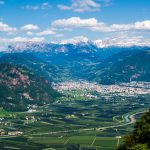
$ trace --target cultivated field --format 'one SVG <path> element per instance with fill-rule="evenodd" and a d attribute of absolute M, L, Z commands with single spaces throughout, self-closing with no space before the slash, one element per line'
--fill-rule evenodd
<path fill-rule="evenodd" d="M 121 136 L 122 138 L 126 133 L 130 133 L 133 129 L 134 117 L 139 117 L 141 113 L 149 108 L 150 104 L 149 99 L 149 95 L 141 95 L 143 96 L 131 97 L 121 97 L 101 98 L 93 100 L 77 100 L 75 99 L 70 101 L 68 97 L 59 99 L 52 104 L 39 107 L 34 106 L 27 112 L 13 112 L 15 113 L 6 112 L 1 108 L 0 115 L 0 122 L 1 136 L 0 147 L 5 150 L 20 149 L 28 149 L 35 150 L 33 149 L 44 150 L 54 149 L 63 150 L 75 150 L 79 149 L 84 150 L 115 150 L 118 144 L 122 142 Z"/>

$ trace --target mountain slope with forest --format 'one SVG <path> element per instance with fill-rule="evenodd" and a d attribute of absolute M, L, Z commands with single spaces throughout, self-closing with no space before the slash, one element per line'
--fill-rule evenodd
<path fill-rule="evenodd" d="M 36 74 L 41 76 L 52 82 L 60 82 L 68 80 L 86 80 L 92 82 L 97 82 L 103 84 L 113 84 L 121 82 L 142 81 L 149 82 L 149 56 L 145 53 L 150 48 L 146 47 L 135 46 L 129 47 L 108 47 L 100 48 L 88 41 L 89 42 L 82 42 L 74 44 L 64 44 L 40 43 L 42 44 L 24 43 L 23 45 L 15 46 L 9 46 L 8 52 L 0 56 L 0 61 L 5 62 L 10 62 L 15 65 L 17 64 L 30 69 Z M 143 64 L 139 61 L 144 58 Z"/>
<path fill-rule="evenodd" d="M 122 82 L 140 81 L 146 82 L 150 82 L 150 51 L 142 51 L 135 54 L 131 54 L 127 57 L 125 57 L 125 58 L 115 62 L 108 67 L 99 77 L 99 82 L 105 84 L 112 84 Z"/>
<path fill-rule="evenodd" d="M 32 71 L 25 68 L 6 63 L 0 63 L 0 90 L 1 94 L 0 99 L 0 107 L 2 107 L 7 110 L 16 111 L 16 110 L 19 111 L 27 110 L 27 107 L 30 105 L 42 105 L 48 103 L 53 102 L 57 96 L 60 96 L 60 94 L 54 90 L 53 89 L 51 86 L 50 82 L 46 80 L 43 78 L 39 77 L 32 72 Z"/>

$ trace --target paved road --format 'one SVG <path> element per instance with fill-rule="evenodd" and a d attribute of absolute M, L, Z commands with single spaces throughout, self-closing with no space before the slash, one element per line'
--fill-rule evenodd
<path fill-rule="evenodd" d="M 124 121 L 125 123 L 119 125 L 115 125 L 103 127 L 95 128 L 87 128 L 83 129 L 69 130 L 62 131 L 50 132 L 44 133 L 30 134 L 33 135 L 45 135 L 43 134 L 47 135 L 45 134 L 51 134 L 64 133 L 75 132 L 90 131 L 95 130 L 100 131 L 98 130 L 103 130 L 111 128 L 115 128 L 124 126 L 132 124 L 136 121 L 134 117 L 135 115 L 140 114 L 147 112 L 147 110 L 145 111 L 137 112 L 131 115 L 129 115 L 129 114 L 124 117 Z"/>
<path fill-rule="evenodd" d="M 32 135 L 42 135 L 53 134 L 64 133 L 75 132 L 90 131 L 95 130 L 100 131 L 98 130 L 103 130 L 111 128 L 115 128 L 124 126 L 132 124 L 136 121 L 134 117 L 135 115 L 145 113 L 143 112 L 147 112 L 147 110 L 145 111 L 137 112 L 131 115 L 129 115 L 129 114 L 123 117 L 125 123 L 119 125 L 115 125 L 103 127 L 93 128 L 87 128 L 81 129 L 71 130 L 59 131 L 51 132 L 41 133 L 29 134 Z M 10 136 L 3 136 L 3 138 L 12 137 Z M 2 137 L 1 135 L 0 139 Z"/>
<path fill-rule="evenodd" d="M 147 112 L 148 111 L 143 111 L 141 112 L 137 112 L 131 115 L 129 115 L 129 114 L 124 117 L 125 123 L 118 125 L 109 126 L 105 127 L 95 128 L 98 130 L 102 130 L 110 128 L 113 128 L 120 127 L 132 124 L 137 121 L 135 120 L 134 116 L 140 114 Z"/>

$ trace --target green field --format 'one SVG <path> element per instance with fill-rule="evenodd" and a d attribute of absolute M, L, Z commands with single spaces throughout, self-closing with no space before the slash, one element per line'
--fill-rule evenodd
<path fill-rule="evenodd" d="M 81 149 L 114 149 L 116 148 L 117 140 L 115 137 L 105 137 L 87 136 L 73 136 L 69 137 L 30 137 L 28 142 L 32 144 L 32 145 L 36 144 L 41 145 L 45 145 L 47 148 L 52 147 L 56 149 L 67 149 L 69 147 L 73 147 L 77 146 Z M 5 142 L 10 144 L 10 147 L 7 143 L 7 149 L 9 146 L 9 149 L 14 149 L 22 145 L 23 145 L 23 141 L 15 141 L 15 138 L 11 140 L 9 139 L 2 140 L 4 141 L 2 142 L 6 141 Z"/>
<path fill-rule="evenodd" d="M 42 150 L 50 149 L 63 150 L 75 150 L 79 149 L 84 150 L 115 150 L 117 145 L 118 140 L 115 136 L 120 136 L 122 137 L 126 134 L 132 132 L 133 128 L 133 124 L 128 124 L 131 120 L 130 116 L 135 113 L 143 111 L 148 109 L 149 103 L 149 95 L 139 97 L 128 97 L 124 98 L 120 97 L 114 97 L 110 99 L 86 100 L 85 101 L 81 100 L 67 101 L 69 100 L 60 99 L 53 104 L 37 107 L 35 112 L 15 112 L 13 113 L 7 112 L 1 109 L 0 115 L 1 121 L 0 125 L 0 129 L 5 131 L 7 133 L 15 131 L 20 131 L 24 134 L 20 135 L 13 136 L 6 134 L 5 136 L 1 135 L 0 145 L 1 149 L 8 150 L 18 149 L 22 150 L 37 150 L 35 149 Z M 120 144 L 123 141 L 120 139 Z M 136 116 L 140 117 L 140 114 Z"/>

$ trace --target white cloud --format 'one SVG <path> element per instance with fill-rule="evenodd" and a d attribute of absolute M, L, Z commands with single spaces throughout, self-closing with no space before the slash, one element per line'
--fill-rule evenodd
<path fill-rule="evenodd" d="M 136 46 L 134 45 L 139 46 L 150 46 L 150 39 L 145 38 L 141 36 L 117 36 L 119 37 L 115 37 L 104 39 L 106 40 L 100 40 L 102 41 L 98 40 L 94 41 L 98 46 L 99 43 L 99 47 L 103 47 L 114 46 L 121 46 L 125 47 Z"/>
<path fill-rule="evenodd" d="M 24 42 L 28 41 L 28 39 L 24 37 L 16 37 L 12 39 L 9 40 L 12 42 Z"/>
<path fill-rule="evenodd" d="M 148 20 L 144 21 L 138 22 L 126 24 L 115 24 L 109 25 L 103 24 L 103 26 L 100 26 L 100 22 L 96 27 L 90 28 L 94 31 L 109 32 L 122 31 L 137 30 L 142 30 L 146 31 L 150 30 L 150 20 Z"/>
<path fill-rule="evenodd" d="M 94 18 L 86 19 L 82 19 L 79 17 L 71 17 L 73 18 L 66 19 L 62 19 L 54 20 L 56 21 L 52 22 L 52 26 L 57 27 L 63 27 L 61 28 L 66 27 L 70 28 L 85 27 L 92 27 L 97 25 L 98 23 L 98 21 Z"/>
<path fill-rule="evenodd" d="M 64 34 L 56 34 L 55 37 L 64 37 Z"/>
<path fill-rule="evenodd" d="M 103 7 L 107 7 L 112 5 L 112 0 L 104 0 L 104 2 Z"/>
<path fill-rule="evenodd" d="M 35 37 L 31 38 L 21 37 L 16 37 L 12 38 L 0 38 L 0 42 L 7 43 L 8 44 L 9 43 L 13 43 L 18 42 L 16 43 L 21 42 L 42 42 L 46 39 L 43 37 Z"/>
<path fill-rule="evenodd" d="M 150 39 L 146 38 L 145 38 L 142 36 L 132 36 L 128 34 L 123 34 L 119 35 L 119 34 L 115 36 L 114 36 L 110 38 L 109 36 L 109 38 L 93 40 L 94 41 L 89 40 L 87 37 L 83 36 L 74 37 L 69 39 L 63 40 L 59 43 L 64 44 L 77 44 L 82 42 L 87 43 L 89 41 L 95 45 L 100 48 L 112 46 L 128 47 L 133 46 L 150 46 Z"/>
<path fill-rule="evenodd" d="M 0 5 L 2 5 L 6 3 L 4 2 L 6 1 L 0 0 Z"/>
<path fill-rule="evenodd" d="M 57 34 L 53 31 L 48 29 L 46 30 L 45 30 L 41 32 L 40 32 L 36 34 L 42 36 L 45 35 L 52 35 Z"/>
<path fill-rule="evenodd" d="M 43 37 L 38 37 L 28 38 L 16 37 L 17 38 L 13 38 L 12 41 L 15 42 L 43 42 L 45 38 Z"/>
<path fill-rule="evenodd" d="M 102 22 L 98 22 L 98 20 L 94 18 L 84 19 L 79 18 L 81 17 L 73 17 L 71 18 L 66 19 L 62 19 L 54 20 L 56 21 L 52 22 L 52 26 L 55 26 L 56 29 L 56 27 L 61 28 L 63 28 L 61 29 L 66 28 L 70 29 L 77 28 L 84 28 L 89 29 L 93 31 L 99 31 L 106 32 L 110 32 L 111 30 L 106 24 Z"/>
<path fill-rule="evenodd" d="M 70 10 L 73 9 L 69 6 L 67 6 L 59 4 L 58 7 L 59 9 L 64 10 Z"/>
<path fill-rule="evenodd" d="M 58 28 L 66 28 L 70 29 L 77 28 L 84 28 L 88 29 L 92 31 L 101 32 L 114 32 L 121 31 L 138 30 L 146 30 L 144 31 L 150 30 L 150 20 L 147 20 L 142 22 L 138 22 L 126 24 L 114 24 L 108 25 L 103 22 L 98 22 L 98 20 L 94 18 L 84 19 L 79 18 L 81 17 L 71 17 L 73 18 L 63 19 L 59 19 L 52 22 L 52 26 L 54 26 Z"/>
<path fill-rule="evenodd" d="M 40 28 L 36 25 L 30 24 L 28 24 L 26 25 L 22 27 L 21 26 L 21 30 L 27 31 L 38 30 Z"/>
<path fill-rule="evenodd" d="M 37 5 L 33 6 L 29 5 L 24 6 L 21 8 L 25 9 L 32 10 L 38 10 L 39 8 L 39 6 Z"/>
<path fill-rule="evenodd" d="M 62 44 L 67 44 L 71 43 L 72 44 L 76 44 L 82 42 L 86 43 L 87 42 L 89 41 L 87 37 L 83 36 L 76 36 L 78 37 L 74 37 L 66 40 L 62 40 L 61 43 Z"/>
<path fill-rule="evenodd" d="M 79 13 L 88 12 L 92 12 L 99 11 L 101 6 L 98 2 L 97 4 L 94 0 L 74 0 L 70 1 L 72 2 L 70 6 L 62 5 L 61 4 L 59 5 L 58 6 L 59 9 L 64 10 L 73 10 L 75 12 L 81 12 Z"/>
<path fill-rule="evenodd" d="M 23 43 L 39 43 L 44 42 L 45 38 L 43 37 L 35 37 L 31 38 L 21 37 L 7 38 L 1 38 L 0 36 L 0 51 L 6 51 L 8 49 L 8 45 L 14 44 L 18 44 L 19 48 Z"/>
<path fill-rule="evenodd" d="M 33 35 L 35 33 L 28 31 L 26 34 L 29 36 Z"/>
<path fill-rule="evenodd" d="M 32 10 L 45 10 L 51 8 L 51 5 L 50 4 L 45 2 L 46 3 L 44 3 L 37 5 L 27 5 L 22 7 L 23 9 Z"/>
<path fill-rule="evenodd" d="M 41 5 L 41 9 L 44 9 L 42 10 L 47 9 L 51 8 L 51 5 L 50 4 L 45 2 L 46 3 L 42 3 Z"/>
<path fill-rule="evenodd" d="M 0 22 L 0 32 L 6 32 L 8 34 L 12 34 L 16 32 L 18 30 L 16 29 L 17 28 L 11 27 L 8 25 L 2 22 Z"/>
<path fill-rule="evenodd" d="M 150 20 L 145 20 L 147 21 L 140 22 L 136 22 L 135 24 L 135 28 L 141 30 L 150 30 Z"/>

